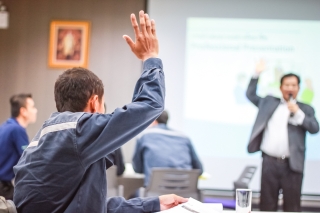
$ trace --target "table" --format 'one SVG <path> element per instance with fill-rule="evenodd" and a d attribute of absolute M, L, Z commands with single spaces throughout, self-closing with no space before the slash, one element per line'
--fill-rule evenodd
<path fill-rule="evenodd" d="M 143 174 L 141 174 L 135 173 L 132 167 L 132 164 L 126 162 L 125 167 L 126 168 L 124 174 L 118 177 L 118 184 L 124 186 L 124 197 L 128 200 L 130 196 L 135 193 L 136 190 L 144 186 L 144 179 L 145 175 Z"/>

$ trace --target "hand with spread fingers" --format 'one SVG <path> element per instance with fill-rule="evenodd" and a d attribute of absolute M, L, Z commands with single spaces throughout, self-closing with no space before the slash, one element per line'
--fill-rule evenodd
<path fill-rule="evenodd" d="M 140 29 L 134 14 L 131 14 L 131 22 L 134 30 L 135 36 L 135 42 L 133 42 L 133 41 L 129 36 L 125 35 L 123 37 L 126 41 L 130 47 L 132 51 L 137 57 L 143 61 L 147 60 L 148 58 L 157 57 L 158 57 L 159 48 L 158 45 L 158 40 L 156 34 L 155 20 L 150 20 L 148 14 L 145 14 L 144 11 L 140 11 L 139 13 Z"/>

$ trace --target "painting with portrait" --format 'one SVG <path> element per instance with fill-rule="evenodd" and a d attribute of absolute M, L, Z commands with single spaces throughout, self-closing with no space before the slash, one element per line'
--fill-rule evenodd
<path fill-rule="evenodd" d="M 59 21 L 52 21 L 50 26 L 49 57 L 49 67 L 58 68 L 66 68 L 79 66 L 82 67 L 87 67 L 88 59 L 89 28 L 90 26 L 89 22 L 81 22 Z"/>

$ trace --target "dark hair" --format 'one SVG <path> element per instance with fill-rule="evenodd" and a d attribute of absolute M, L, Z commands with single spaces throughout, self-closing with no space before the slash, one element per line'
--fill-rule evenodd
<path fill-rule="evenodd" d="M 59 76 L 55 83 L 54 93 L 56 105 L 58 112 L 70 111 L 71 112 L 80 112 L 84 110 L 86 106 L 88 101 L 92 95 L 98 95 L 99 101 L 101 101 L 104 93 L 104 89 L 102 81 L 91 71 L 80 67 L 69 69 Z"/>
<path fill-rule="evenodd" d="M 281 86 L 285 78 L 292 77 L 296 77 L 298 82 L 298 86 L 300 83 L 300 77 L 297 75 L 292 73 L 288 73 L 290 74 L 287 74 L 283 76 L 282 77 L 280 81 L 281 84 Z"/>
<path fill-rule="evenodd" d="M 30 94 L 16 94 L 18 95 L 14 95 L 10 98 L 11 112 L 11 117 L 17 118 L 20 114 L 20 108 L 25 107 L 26 107 L 26 99 L 28 98 L 32 98 L 32 95 Z"/>
<path fill-rule="evenodd" d="M 161 115 L 155 120 L 159 123 L 167 124 L 167 122 L 169 118 L 167 111 L 163 111 Z"/>

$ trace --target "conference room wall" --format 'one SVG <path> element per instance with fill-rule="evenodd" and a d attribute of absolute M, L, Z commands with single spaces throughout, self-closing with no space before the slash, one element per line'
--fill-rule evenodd
<path fill-rule="evenodd" d="M 89 63 L 88 68 L 96 73 L 102 80 L 105 86 L 105 99 L 107 106 L 107 112 L 111 113 L 116 107 L 120 107 L 131 101 L 134 87 L 141 71 L 141 63 L 132 53 L 122 37 L 123 33 L 134 36 L 129 17 L 132 12 L 137 14 L 139 10 L 145 9 L 145 0 L 134 0 L 129 1 L 121 0 L 49 0 L 26 0 L 14 1 L 6 0 L 2 3 L 7 6 L 10 16 L 9 29 L 0 29 L 0 98 L 1 102 L 0 123 L 4 122 L 10 115 L 9 97 L 13 94 L 27 92 L 32 93 L 38 112 L 38 118 L 36 123 L 28 126 L 27 130 L 30 140 L 35 135 L 37 131 L 52 112 L 56 111 L 53 90 L 55 81 L 64 69 L 54 69 L 48 67 L 48 47 L 50 20 L 83 20 L 91 22 L 89 49 Z M 124 146 L 124 153 L 127 161 L 130 161 L 133 145 Z"/>

